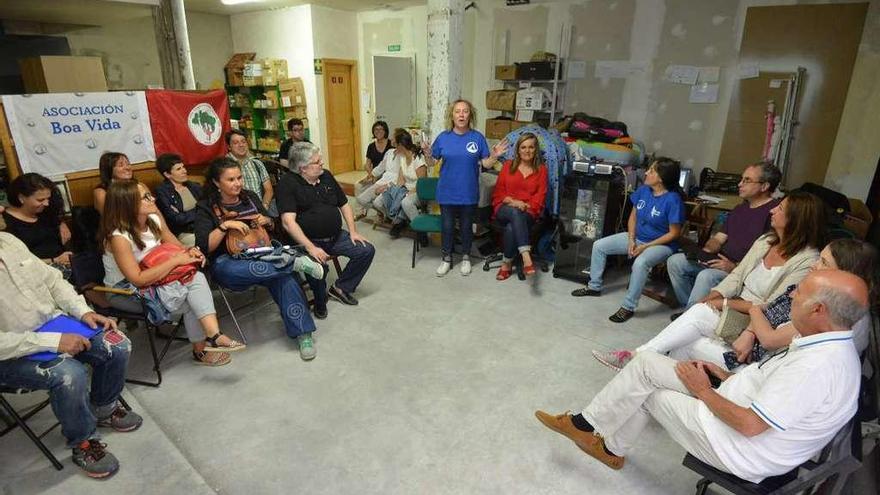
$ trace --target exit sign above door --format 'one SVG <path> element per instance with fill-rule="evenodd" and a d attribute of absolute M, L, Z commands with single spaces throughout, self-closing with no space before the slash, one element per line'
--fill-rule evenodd
<path fill-rule="evenodd" d="M 399 44 L 392 44 L 387 47 L 388 52 L 400 52 L 401 50 L 401 45 Z"/>

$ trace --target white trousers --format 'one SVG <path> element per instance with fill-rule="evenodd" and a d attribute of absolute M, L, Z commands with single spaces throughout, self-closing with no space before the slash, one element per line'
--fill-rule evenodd
<path fill-rule="evenodd" d="M 650 350 L 660 354 L 667 354 L 674 359 L 679 360 L 698 359 L 714 363 L 726 369 L 722 353 L 732 350 L 726 343 L 716 337 L 715 330 L 720 320 L 720 314 L 707 304 L 701 303 L 694 305 L 667 326 L 657 335 L 646 343 L 636 349 L 637 353 Z"/>
<path fill-rule="evenodd" d="M 616 455 L 625 456 L 635 444 L 651 417 L 658 421 L 674 440 L 687 451 L 702 461 L 718 469 L 729 472 L 714 451 L 698 419 L 699 400 L 691 396 L 676 374 L 675 367 L 677 361 L 653 352 L 643 352 L 636 355 L 593 399 L 581 413 L 604 438 L 607 448 Z"/>

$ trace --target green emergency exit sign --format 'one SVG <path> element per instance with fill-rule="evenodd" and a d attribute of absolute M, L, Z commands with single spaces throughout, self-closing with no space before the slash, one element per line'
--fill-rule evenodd
<path fill-rule="evenodd" d="M 391 44 L 393 45 L 388 45 L 388 52 L 400 52 L 401 50 L 401 45 L 399 44 Z"/>

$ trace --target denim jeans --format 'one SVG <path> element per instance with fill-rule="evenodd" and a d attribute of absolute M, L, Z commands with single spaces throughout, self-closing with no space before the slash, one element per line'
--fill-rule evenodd
<path fill-rule="evenodd" d="M 234 291 L 243 291 L 255 285 L 261 285 L 267 288 L 280 311 L 287 335 L 292 339 L 302 334 L 314 332 L 316 328 L 307 304 L 303 291 L 295 279 L 291 270 L 280 270 L 270 263 L 256 260 L 244 260 L 236 259 L 225 254 L 220 256 L 213 262 L 212 271 L 215 280 L 222 286 Z"/>
<path fill-rule="evenodd" d="M 662 262 L 672 254 L 672 249 L 665 245 L 660 246 L 652 246 L 644 250 L 633 262 L 628 288 L 622 306 L 626 310 L 634 311 L 637 307 L 640 296 L 652 267 Z M 602 278 L 606 263 L 607 255 L 622 255 L 627 254 L 628 244 L 628 233 L 623 232 L 600 239 L 594 243 L 592 250 L 589 288 L 597 291 L 602 289 L 603 282 Z"/>
<path fill-rule="evenodd" d="M 408 192 L 406 187 L 393 184 L 382 194 L 382 198 L 385 210 L 395 224 L 403 222 L 407 220 L 407 216 L 402 209 L 402 203 Z"/>
<path fill-rule="evenodd" d="M 459 226 L 461 233 L 462 255 L 469 255 L 473 238 L 473 216 L 476 205 L 441 205 L 441 227 L 442 249 L 443 259 L 446 261 L 451 261 L 454 247 L 454 231 L 456 217 L 459 221 Z"/>
<path fill-rule="evenodd" d="M 503 237 L 503 253 L 504 259 L 509 260 L 515 257 L 518 252 L 528 252 L 530 248 L 530 231 L 534 221 L 529 214 L 521 210 L 508 205 L 502 205 L 499 209 L 496 215 L 496 221 L 504 228 Z"/>
<path fill-rule="evenodd" d="M 335 283 L 337 288 L 347 293 L 354 293 L 371 265 L 375 252 L 374 246 L 368 242 L 364 245 L 352 242 L 349 232 L 342 229 L 336 239 L 327 241 L 311 241 L 330 255 L 345 257 L 349 259 Z M 314 279 L 310 277 L 306 277 L 315 297 L 316 306 L 326 305 L 327 299 L 326 274 L 324 279 Z M 325 265 L 325 274 L 329 271 L 329 267 Z"/>
<path fill-rule="evenodd" d="M 716 286 L 729 274 L 725 271 L 706 267 L 698 263 L 687 260 L 685 253 L 678 253 L 671 256 L 667 261 L 667 268 L 676 297 L 681 304 L 689 308 L 708 295 L 712 288 Z"/>
<path fill-rule="evenodd" d="M 71 449 L 86 440 L 100 438 L 96 430 L 97 416 L 106 417 L 111 413 L 122 391 L 131 348 L 131 342 L 120 333 L 116 332 L 121 339 L 120 343 L 114 344 L 105 340 L 105 332 L 101 331 L 90 339 L 91 347 L 73 357 L 60 356 L 50 361 L 42 362 L 32 361 L 24 357 L 0 361 L 0 386 L 13 389 L 48 390 L 53 411 L 61 424 L 61 431 Z M 86 363 L 92 368 L 90 377 Z"/>

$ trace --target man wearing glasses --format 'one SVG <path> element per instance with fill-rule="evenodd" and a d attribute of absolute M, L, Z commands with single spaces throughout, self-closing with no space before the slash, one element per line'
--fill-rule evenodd
<path fill-rule="evenodd" d="M 730 212 L 722 228 L 705 243 L 697 260 L 688 259 L 686 253 L 677 253 L 667 259 L 667 269 L 678 301 L 687 309 L 709 294 L 710 290 L 728 275 L 747 252 L 758 237 L 769 229 L 770 212 L 779 202 L 771 197 L 782 178 L 778 168 L 766 161 L 748 166 L 744 171 L 738 187 L 738 195 L 744 201 Z M 672 316 L 673 320 L 682 313 L 678 313 Z"/>
<path fill-rule="evenodd" d="M 314 315 L 320 319 L 327 318 L 327 296 L 347 305 L 357 305 L 358 301 L 353 294 L 371 265 L 375 252 L 373 245 L 357 231 L 353 212 L 347 197 L 329 170 L 324 169 L 320 149 L 312 143 L 300 142 L 292 144 L 289 155 L 289 166 L 295 173 L 285 175 L 278 186 L 278 205 L 284 228 L 297 244 L 303 246 L 310 256 L 324 264 L 331 256 L 348 257 L 348 262 L 336 282 L 328 289 L 325 280 L 307 278 L 315 297 Z M 348 230 L 342 228 L 343 219 Z"/>

